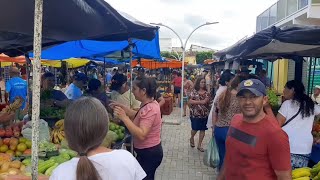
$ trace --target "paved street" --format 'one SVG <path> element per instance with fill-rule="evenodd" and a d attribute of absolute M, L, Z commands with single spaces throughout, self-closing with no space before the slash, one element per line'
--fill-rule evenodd
<path fill-rule="evenodd" d="M 162 143 L 164 151 L 164 158 L 161 165 L 158 169 L 156 175 L 156 180 L 183 180 L 209 180 L 215 179 L 216 175 L 216 170 L 203 165 L 203 154 L 205 153 L 199 151 L 195 148 L 191 148 L 189 144 L 190 132 L 190 122 L 188 117 L 184 118 L 181 125 L 173 125 L 179 122 L 180 114 L 180 108 L 175 108 L 173 113 L 169 116 L 163 116 L 164 123 L 162 133 Z M 204 140 L 204 147 L 206 150 L 206 146 L 211 136 L 211 131 L 207 131 L 206 136 Z M 199 142 L 198 141 L 198 133 L 195 139 L 195 143 Z"/>

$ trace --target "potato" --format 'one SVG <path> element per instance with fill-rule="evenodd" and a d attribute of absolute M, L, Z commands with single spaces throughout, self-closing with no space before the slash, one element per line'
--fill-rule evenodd
<path fill-rule="evenodd" d="M 15 168 L 10 168 L 9 167 L 8 172 L 10 175 L 15 175 L 20 174 L 20 170 L 19 170 Z"/>
<path fill-rule="evenodd" d="M 22 164 L 20 168 L 21 173 L 22 172 L 25 172 L 26 166 Z"/>
<path fill-rule="evenodd" d="M 10 166 L 10 162 L 6 162 L 4 163 L 3 163 L 1 167 L 0 172 L 7 172 Z"/>
<path fill-rule="evenodd" d="M 21 166 L 21 162 L 16 160 L 14 162 L 13 160 L 10 164 L 11 169 L 12 168 L 19 169 Z"/>

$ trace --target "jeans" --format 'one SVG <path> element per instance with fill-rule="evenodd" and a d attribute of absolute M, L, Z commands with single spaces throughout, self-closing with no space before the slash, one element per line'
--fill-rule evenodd
<path fill-rule="evenodd" d="M 134 149 L 137 154 L 137 156 L 136 158 L 139 163 L 147 175 L 144 179 L 145 180 L 154 180 L 154 178 L 156 170 L 161 163 L 163 158 L 163 150 L 161 144 L 160 142 L 160 144 L 153 147 L 148 148 L 144 149 Z"/>
<path fill-rule="evenodd" d="M 229 127 L 219 127 L 215 126 L 214 132 L 214 136 L 216 141 L 217 147 L 218 145 L 219 157 L 220 161 L 219 163 L 218 170 L 220 170 L 223 164 L 224 159 L 225 155 L 226 149 L 225 145 L 228 131 Z"/>

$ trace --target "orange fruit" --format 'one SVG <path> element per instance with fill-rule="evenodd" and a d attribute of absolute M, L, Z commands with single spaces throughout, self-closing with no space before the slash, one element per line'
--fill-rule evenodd
<path fill-rule="evenodd" d="M 17 149 L 18 151 L 23 152 L 27 149 L 27 145 L 23 143 L 19 143 L 21 144 L 18 144 Z"/>
<path fill-rule="evenodd" d="M 9 149 L 7 145 L 4 144 L 0 146 L 0 152 L 4 153 Z"/>

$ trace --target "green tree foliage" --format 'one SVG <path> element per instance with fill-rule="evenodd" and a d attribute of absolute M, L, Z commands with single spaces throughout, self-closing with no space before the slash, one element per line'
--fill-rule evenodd
<path fill-rule="evenodd" d="M 173 52 L 164 51 L 160 52 L 161 56 L 166 58 L 170 58 L 179 60 L 179 58 L 182 59 L 182 53 L 174 52 Z"/>
<path fill-rule="evenodd" d="M 196 56 L 196 60 L 197 64 L 203 64 L 204 60 L 208 59 L 212 59 L 213 52 L 197 52 Z"/>

